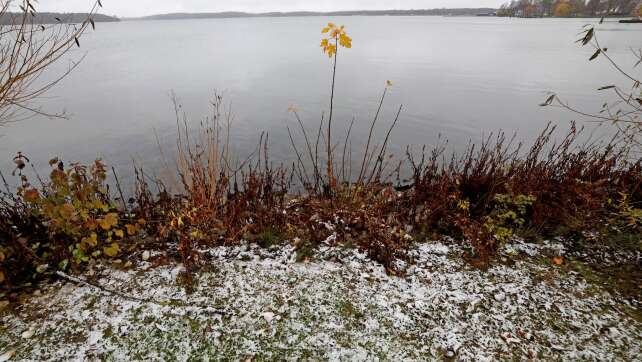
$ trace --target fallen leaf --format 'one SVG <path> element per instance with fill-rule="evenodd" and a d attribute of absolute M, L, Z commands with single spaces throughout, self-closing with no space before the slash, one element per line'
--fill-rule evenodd
<path fill-rule="evenodd" d="M 24 339 L 28 339 L 34 336 L 35 332 L 35 330 L 34 328 L 30 328 L 22 333 L 21 337 Z"/>
<path fill-rule="evenodd" d="M 562 257 L 554 257 L 552 260 L 552 262 L 556 265 L 562 265 L 564 261 Z"/>
<path fill-rule="evenodd" d="M 13 349 L 7 351 L 1 355 L 0 356 L 0 362 L 4 362 L 9 360 L 15 355 L 16 351 Z"/>
<path fill-rule="evenodd" d="M 274 318 L 275 314 L 270 312 L 267 312 L 262 314 L 263 318 L 265 319 L 267 323 L 270 323 Z"/>

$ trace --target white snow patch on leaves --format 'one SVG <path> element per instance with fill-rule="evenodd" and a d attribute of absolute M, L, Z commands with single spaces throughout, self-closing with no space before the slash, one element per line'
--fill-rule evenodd
<path fill-rule="evenodd" d="M 0 327 L 0 351 L 15 352 L 14 360 L 189 360 L 210 357 L 234 360 L 258 359 L 387 360 L 427 360 L 452 357 L 462 360 L 482 360 L 538 358 L 544 360 L 633 360 L 642 354 L 642 324 L 634 318 L 632 307 L 598 287 L 587 283 L 576 275 L 561 273 L 557 267 L 517 259 L 513 266 L 497 265 L 484 272 L 472 268 L 458 257 L 460 249 L 434 242 L 420 245 L 410 253 L 415 262 L 403 277 L 388 276 L 382 266 L 368 259 L 364 252 L 325 247 L 318 255 L 326 259 L 310 263 L 295 263 L 291 246 L 268 250 L 249 245 L 200 251 L 209 257 L 212 271 L 197 273 L 191 295 L 178 283 L 177 275 L 184 270 L 182 264 L 125 272 L 107 268 L 96 270 L 101 286 L 135 298 L 127 299 L 86 286 L 61 281 L 47 287 L 14 312 L 3 311 Z M 532 256 L 540 252 L 540 246 L 516 242 L 511 249 Z M 20 338 L 23 331 L 39 331 L 28 338 Z"/>

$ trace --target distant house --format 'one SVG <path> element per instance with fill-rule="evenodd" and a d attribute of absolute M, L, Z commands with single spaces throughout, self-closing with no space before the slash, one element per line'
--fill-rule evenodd
<path fill-rule="evenodd" d="M 642 18 L 642 0 L 640 0 L 637 5 L 634 9 L 632 13 L 633 16 L 637 16 L 641 18 Z"/>
<path fill-rule="evenodd" d="M 604 16 L 625 16 L 632 14 L 635 16 L 640 16 L 640 9 L 642 6 L 642 0 L 513 0 L 502 5 L 497 12 L 497 16 L 534 17 L 546 17 L 550 16 L 563 17 Z"/>

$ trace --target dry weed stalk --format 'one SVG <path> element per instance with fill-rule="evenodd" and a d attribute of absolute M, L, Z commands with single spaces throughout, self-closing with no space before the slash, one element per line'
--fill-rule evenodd
<path fill-rule="evenodd" d="M 93 17 L 101 6 L 101 1 L 96 1 L 89 12 L 87 18 L 80 24 L 74 24 L 64 23 L 62 19 L 56 24 L 42 25 L 35 22 L 37 1 L 31 0 L 22 0 L 18 1 L 2 0 L 0 4 L 0 69 L 0 126 L 19 121 L 38 115 L 49 117 L 65 117 L 64 113 L 50 113 L 35 105 L 34 101 L 43 95 L 68 75 L 78 66 L 79 62 L 72 62 L 66 71 L 55 77 L 43 81 L 43 76 L 47 70 L 73 48 L 80 45 L 80 39 L 88 27 L 95 27 Z M 17 6 L 18 12 L 12 12 Z"/>

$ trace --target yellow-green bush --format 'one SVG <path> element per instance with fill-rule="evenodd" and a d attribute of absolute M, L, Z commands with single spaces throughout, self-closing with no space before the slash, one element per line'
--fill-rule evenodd
<path fill-rule="evenodd" d="M 99 159 L 90 166 L 73 164 L 67 169 L 59 159 L 52 159 L 49 163 L 52 168 L 48 182 L 41 181 L 40 187 L 33 186 L 23 173 L 24 162 L 17 162 L 21 183 L 9 206 L 2 209 L 8 214 L 0 225 L 4 235 L 0 244 L 0 283 L 6 279 L 6 274 L 20 273 L 20 269 L 28 269 L 32 272 L 43 272 L 53 266 L 66 270 L 71 264 L 76 265 L 89 262 L 92 258 L 105 257 L 113 258 L 118 256 L 121 250 L 121 242 L 129 236 L 137 235 L 144 220 L 135 222 L 121 219 L 123 212 L 117 208 L 110 197 L 106 181 L 107 177 L 106 167 Z M 7 265 L 10 260 L 14 265 Z"/>
<path fill-rule="evenodd" d="M 536 200 L 535 196 L 527 195 L 497 194 L 494 198 L 494 209 L 489 215 L 485 217 L 484 227 L 495 239 L 499 244 L 504 243 L 514 236 L 516 231 L 524 226 L 529 207 L 531 207 Z"/>

